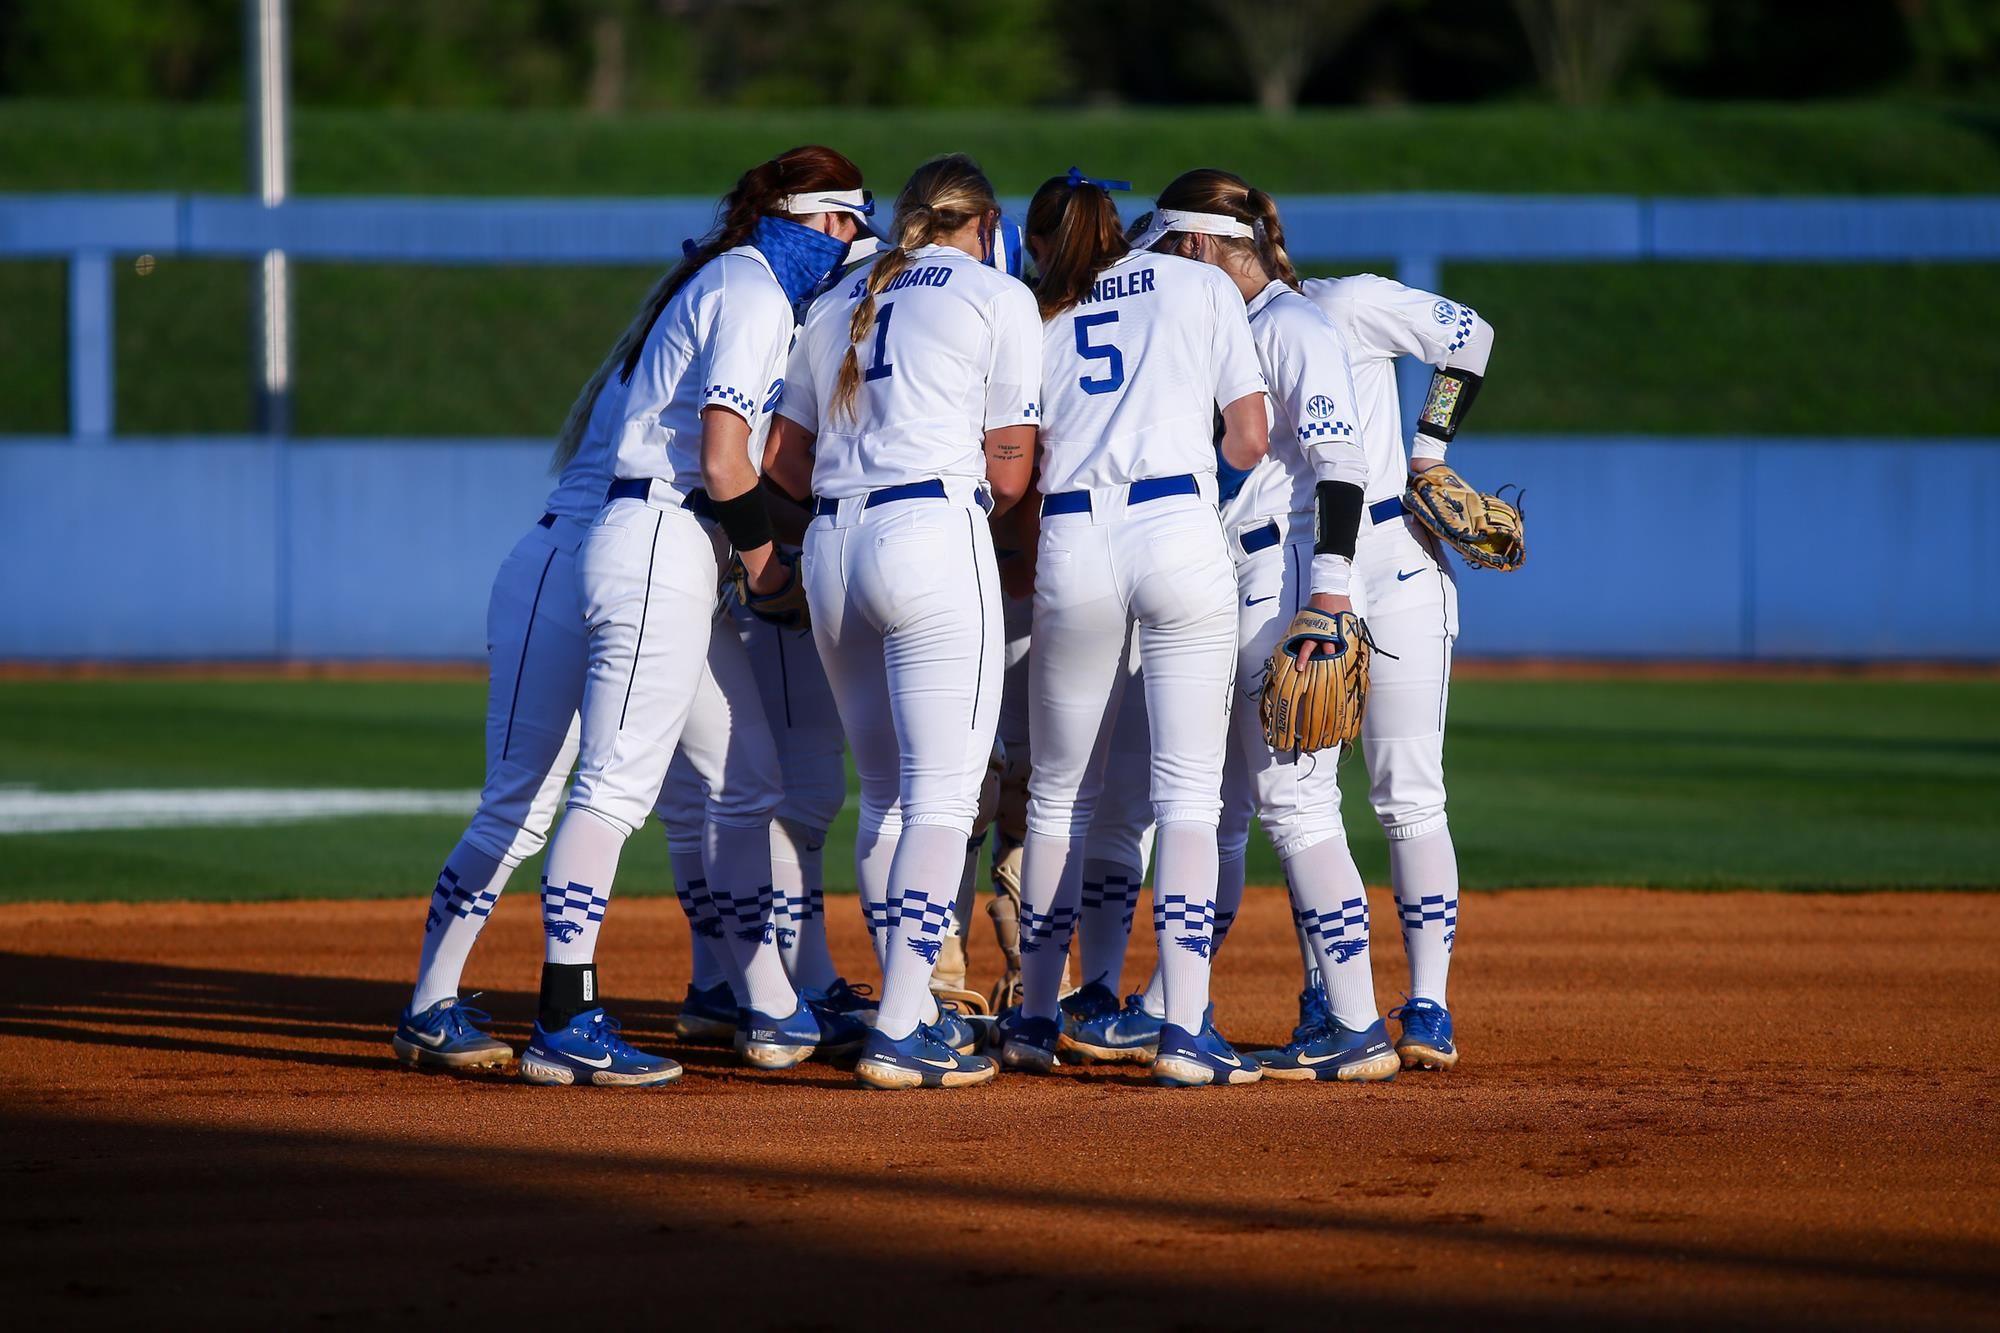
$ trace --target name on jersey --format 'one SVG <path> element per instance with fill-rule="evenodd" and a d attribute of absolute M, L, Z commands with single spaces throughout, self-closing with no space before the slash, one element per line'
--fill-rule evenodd
<path fill-rule="evenodd" d="M 1149 267 L 1130 273 L 1124 273 L 1100 279 L 1082 299 L 1081 304 L 1118 299 L 1129 296 L 1154 292 L 1156 270 Z"/>
<path fill-rule="evenodd" d="M 953 269 L 945 265 L 929 265 L 924 267 L 908 270 L 898 275 L 885 286 L 879 295 L 885 296 L 903 289 L 918 286 L 942 288 L 948 283 Z M 864 274 L 857 281 L 850 294 L 850 299 L 858 299 L 865 293 L 868 275 Z"/>

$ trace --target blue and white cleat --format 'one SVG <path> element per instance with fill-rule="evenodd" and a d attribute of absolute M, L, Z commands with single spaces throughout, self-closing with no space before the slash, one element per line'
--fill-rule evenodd
<path fill-rule="evenodd" d="M 1453 1021 L 1448 1009 L 1434 1001 L 1419 998 L 1391 1010 L 1388 1016 L 1399 1020 L 1402 1026 L 1395 1047 L 1403 1069 L 1450 1070 L 1459 1059 L 1453 1039 Z"/>
<path fill-rule="evenodd" d="M 1402 1064 L 1387 1038 L 1386 1023 L 1380 1018 L 1364 1031 L 1343 1027 L 1329 1017 L 1315 1032 L 1295 1036 L 1293 1042 L 1281 1050 L 1258 1053 L 1264 1074 L 1273 1079 L 1293 1081 L 1335 1081 L 1384 1082 L 1393 1080 Z"/>
<path fill-rule="evenodd" d="M 813 1001 L 817 1009 L 851 1015 L 866 1025 L 872 1026 L 876 1018 L 878 1003 L 872 993 L 872 988 L 866 985 L 853 985 L 843 978 L 837 978 L 822 991 L 801 990 L 801 996 Z"/>
<path fill-rule="evenodd" d="M 939 1016 L 931 1026 L 936 1028 L 947 1045 L 960 1054 L 970 1054 L 975 1051 L 979 1043 L 978 1031 L 965 1017 L 957 1003 L 942 999 L 938 1004 Z"/>
<path fill-rule="evenodd" d="M 873 1025 L 854 1013 L 840 1010 L 827 1001 L 802 992 L 801 1003 L 809 1007 L 821 1030 L 816 1053 L 831 1060 L 854 1054 L 863 1044 Z"/>
<path fill-rule="evenodd" d="M 514 1058 L 513 1048 L 487 1034 L 479 1024 L 492 1022 L 490 1014 L 464 1006 L 457 997 L 449 997 L 416 1014 L 404 1009 L 390 1043 L 399 1061 L 414 1068 L 431 1067 L 462 1069 L 502 1064 Z"/>
<path fill-rule="evenodd" d="M 1255 1083 L 1262 1077 L 1262 1069 L 1256 1061 L 1247 1059 L 1221 1038 L 1211 1021 L 1205 1021 L 1198 1035 L 1170 1022 L 1162 1025 L 1157 1053 L 1152 1062 L 1152 1078 L 1160 1085 L 1185 1087 Z"/>
<path fill-rule="evenodd" d="M 1057 1068 L 1061 1031 L 1056 1019 L 1025 1017 L 1016 1009 L 1001 1021 L 998 1033 L 1001 1045 L 1001 1063 L 1006 1069 L 1034 1073 L 1048 1073 Z"/>
<path fill-rule="evenodd" d="M 1060 1002 L 1063 1016 L 1060 1050 L 1093 1061 L 1119 1063 L 1148 1063 L 1156 1056 L 1163 1019 L 1147 1014 L 1137 993 L 1126 997 L 1122 1006 L 1108 987 L 1094 981 Z"/>
<path fill-rule="evenodd" d="M 855 1071 L 858 1079 L 867 1086 L 880 1089 L 935 1088 L 959 1088 L 992 1081 L 997 1071 L 996 1063 L 988 1056 L 961 1054 L 944 1042 L 944 1033 L 935 1025 L 920 1025 L 908 1036 L 897 1041 L 871 1028 Z"/>
<path fill-rule="evenodd" d="M 603 1087 L 651 1087 L 673 1082 L 682 1075 L 682 1067 L 671 1059 L 642 1052 L 625 1043 L 619 1035 L 620 1025 L 599 1008 L 577 1015 L 563 1031 L 547 1033 L 537 1021 L 530 1043 L 521 1056 L 521 1077 L 528 1083 L 547 1086 L 565 1086 L 579 1083 Z"/>
<path fill-rule="evenodd" d="M 676 1021 L 676 1033 L 682 1040 L 699 1045 L 728 1046 L 734 1039 L 738 1024 L 738 1007 L 730 986 L 725 982 L 706 989 L 689 986 Z"/>
<path fill-rule="evenodd" d="M 810 1002 L 800 999 L 793 1014 L 779 1018 L 748 1009 L 741 1010 L 733 1044 L 741 1060 L 754 1067 L 767 1070 L 787 1069 L 802 1063 L 814 1054 L 822 1038 L 822 1029 Z"/>

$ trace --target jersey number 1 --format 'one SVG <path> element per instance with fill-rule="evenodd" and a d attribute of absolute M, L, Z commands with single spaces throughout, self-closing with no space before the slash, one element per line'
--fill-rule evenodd
<path fill-rule="evenodd" d="M 891 302 L 883 305 L 877 315 L 876 332 L 872 364 L 864 371 L 864 380 L 869 382 L 892 376 L 894 367 L 886 358 L 886 339 L 895 303 Z"/>
<path fill-rule="evenodd" d="M 1110 311 L 1077 316 L 1074 321 L 1074 338 L 1078 354 L 1087 360 L 1101 360 L 1108 363 L 1101 378 L 1079 377 L 1078 384 L 1085 392 L 1094 395 L 1113 392 L 1121 387 L 1125 379 L 1122 355 L 1117 347 L 1111 344 L 1095 345 L 1090 341 L 1091 330 L 1118 321 L 1118 312 Z"/>

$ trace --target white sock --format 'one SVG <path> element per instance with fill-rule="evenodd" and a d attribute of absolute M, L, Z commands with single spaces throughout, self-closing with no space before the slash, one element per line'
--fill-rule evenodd
<path fill-rule="evenodd" d="M 1410 974 L 1410 997 L 1425 998 L 1445 1006 L 1448 970 L 1454 945 L 1459 902 L 1459 873 L 1448 825 L 1416 838 L 1389 839 L 1390 872 L 1398 904 Z"/>
<path fill-rule="evenodd" d="M 1019 943 L 1022 977 L 1022 1012 L 1025 1017 L 1056 1018 L 1061 979 L 1076 922 L 1082 877 L 1081 838 L 1047 836 L 1030 830 L 1024 844 L 1019 915 Z"/>
<path fill-rule="evenodd" d="M 462 841 L 449 854 L 434 887 L 429 906 L 416 981 L 410 1005 L 412 1013 L 419 1013 L 440 1001 L 458 994 L 465 962 L 513 868 Z"/>
<path fill-rule="evenodd" d="M 1152 1017 L 1164 1019 L 1166 1013 L 1165 1002 L 1165 982 L 1163 970 L 1156 959 L 1156 965 L 1141 996 L 1141 1009 Z"/>
<path fill-rule="evenodd" d="M 1378 1019 L 1370 968 L 1368 908 L 1364 886 L 1344 837 L 1334 835 L 1284 858 L 1285 873 L 1292 892 L 1295 922 L 1310 940 L 1332 1014 L 1343 1027 L 1364 1030 Z"/>
<path fill-rule="evenodd" d="M 918 824 L 905 826 L 898 841 L 888 898 L 889 928 L 882 997 L 876 1027 L 891 1039 L 900 1039 L 937 1014 L 928 983 L 940 951 L 939 937 L 952 911 L 964 857 L 965 833 L 944 825 Z"/>
<path fill-rule="evenodd" d="M 740 978 L 736 978 L 728 951 L 721 946 L 722 924 L 709 892 L 699 846 L 692 848 L 670 848 L 670 860 L 676 895 L 690 926 L 691 986 L 709 991 L 718 985 L 729 984 L 733 992 L 740 991 Z"/>
<path fill-rule="evenodd" d="M 1247 849 L 1238 849 L 1227 855 L 1218 854 L 1218 865 L 1213 952 L 1219 952 L 1239 912 L 1245 890 Z"/>
<path fill-rule="evenodd" d="M 1078 924 L 1081 975 L 1085 984 L 1097 982 L 1118 993 L 1136 905 L 1143 888 L 1143 872 L 1140 868 L 1097 859 L 1086 859 L 1081 873 Z"/>
<path fill-rule="evenodd" d="M 725 926 L 723 940 L 744 983 L 743 1002 L 751 1009 L 781 1019 L 797 1009 L 797 995 L 785 972 L 772 919 L 772 886 L 769 824 L 763 823 L 748 827 L 721 824 L 711 819 L 706 823 L 703 858 L 712 896 Z"/>
<path fill-rule="evenodd" d="M 1154 921 L 1163 982 L 1166 1021 L 1195 1034 L 1201 1031 L 1209 1000 L 1210 961 L 1213 950 L 1217 872 L 1216 826 L 1190 821 L 1175 821 L 1158 825 L 1154 899 Z"/>
<path fill-rule="evenodd" d="M 593 962 L 595 945 L 626 836 L 625 832 L 588 809 L 570 808 L 550 843 L 542 880 L 542 910 L 545 932 L 545 962 L 569 965 Z"/>
<path fill-rule="evenodd" d="M 830 957 L 825 933 L 823 897 L 823 852 L 826 831 L 808 828 L 793 821 L 774 819 L 771 825 L 771 857 L 777 944 L 787 973 L 797 990 L 822 993 L 840 977 Z"/>

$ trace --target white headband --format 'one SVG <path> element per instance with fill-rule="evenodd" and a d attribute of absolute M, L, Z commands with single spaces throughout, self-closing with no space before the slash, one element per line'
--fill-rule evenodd
<path fill-rule="evenodd" d="M 1167 234 L 1181 232 L 1240 238 L 1255 238 L 1256 228 L 1235 218 L 1220 214 L 1166 209 L 1156 209 L 1146 232 L 1131 244 L 1135 250 L 1148 250 Z"/>
<path fill-rule="evenodd" d="M 846 212 L 864 219 L 872 215 L 875 206 L 871 191 L 859 188 L 848 190 L 833 190 L 788 196 L 778 202 L 777 212 L 799 216 L 833 211 Z"/>

